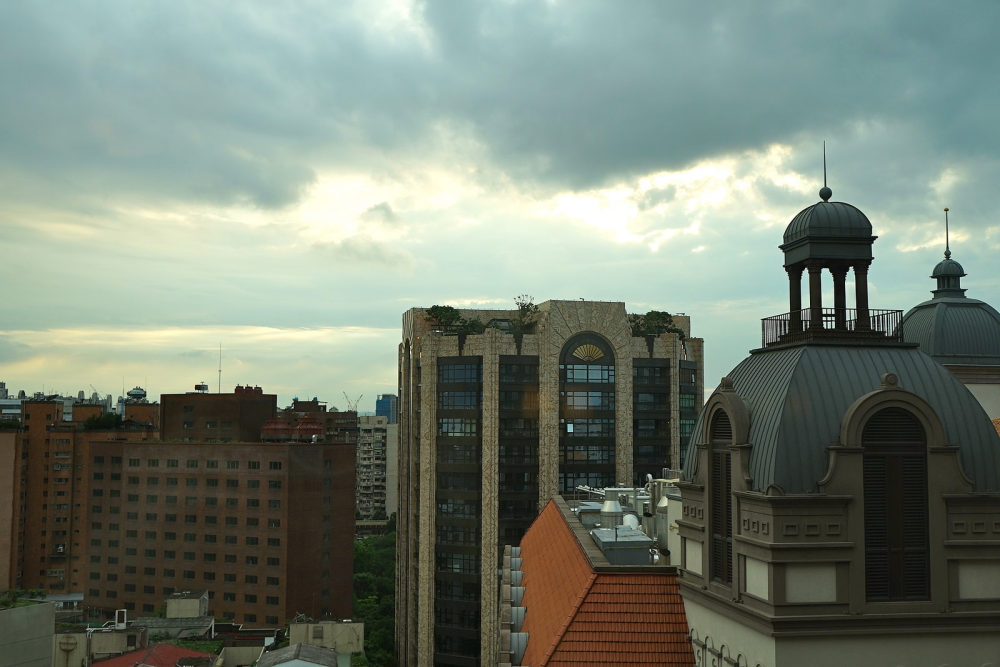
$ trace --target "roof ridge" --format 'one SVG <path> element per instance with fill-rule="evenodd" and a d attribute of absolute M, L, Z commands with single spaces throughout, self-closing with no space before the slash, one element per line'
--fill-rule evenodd
<path fill-rule="evenodd" d="M 555 652 L 565 635 L 568 629 L 578 614 L 583 602 L 587 597 L 593 585 L 597 578 L 597 573 L 592 570 L 589 575 L 587 584 L 582 589 L 573 606 L 570 614 L 568 614 L 564 623 L 559 629 L 555 636 L 555 640 L 551 644 L 543 655 L 541 664 L 545 665 Z"/>

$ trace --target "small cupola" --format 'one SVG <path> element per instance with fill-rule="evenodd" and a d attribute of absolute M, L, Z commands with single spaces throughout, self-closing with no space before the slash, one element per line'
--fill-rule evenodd
<path fill-rule="evenodd" d="M 872 247 L 877 237 L 873 235 L 871 222 L 861 210 L 848 203 L 831 201 L 832 191 L 825 183 L 819 192 L 821 201 L 800 211 L 787 226 L 780 247 L 784 254 L 784 267 L 789 277 L 789 313 L 765 319 L 763 323 L 763 346 L 788 343 L 815 337 L 885 339 L 886 333 L 894 331 L 902 311 L 873 311 L 869 309 L 867 274 L 873 260 Z M 829 271 L 833 281 L 833 308 L 823 305 L 823 271 Z M 853 270 L 855 287 L 854 308 L 848 308 L 846 278 Z M 802 308 L 802 275 L 808 271 L 808 307 Z"/>
<path fill-rule="evenodd" d="M 946 297 L 963 298 L 966 290 L 961 287 L 961 278 L 967 276 L 961 264 L 951 258 L 948 216 L 949 209 L 945 207 L 946 229 L 946 247 L 943 260 L 936 265 L 930 277 L 937 281 L 937 289 L 931 291 L 935 298 L 942 298 Z"/>

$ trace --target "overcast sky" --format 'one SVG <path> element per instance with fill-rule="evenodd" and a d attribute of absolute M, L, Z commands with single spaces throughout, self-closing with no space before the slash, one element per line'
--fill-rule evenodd
<path fill-rule="evenodd" d="M 943 207 L 951 207 L 953 257 L 966 267 L 968 295 L 1000 306 L 1000 131 L 1000 51 L 995 44 L 1000 2 L 482 2 L 232 3 L 194 2 L 0 2 L 0 282 L 0 380 L 13 390 L 115 394 L 139 384 L 155 395 L 189 390 L 201 380 L 216 388 L 221 343 L 224 391 L 249 382 L 279 395 L 279 405 L 314 396 L 344 409 L 344 393 L 370 411 L 377 393 L 394 392 L 402 312 L 413 306 L 512 307 L 513 298 L 621 300 L 631 313 L 656 309 L 690 314 L 694 335 L 704 337 L 707 389 L 760 343 L 760 318 L 789 310 L 780 244 L 783 229 L 799 210 L 818 201 L 825 139 L 833 199 L 853 203 L 868 215 L 878 236 L 870 279 L 872 308 L 906 309 L 930 297 L 930 272 L 944 251 Z"/>

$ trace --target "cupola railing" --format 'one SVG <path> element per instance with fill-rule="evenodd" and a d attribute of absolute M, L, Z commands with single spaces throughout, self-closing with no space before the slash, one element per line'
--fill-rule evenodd
<path fill-rule="evenodd" d="M 851 308 L 807 308 L 762 319 L 762 347 L 819 338 L 827 339 L 903 341 L 902 322 L 903 310 L 864 309 L 861 313 L 865 316 L 858 317 L 859 310 Z M 819 318 L 813 319 L 815 312 L 819 310 Z"/>

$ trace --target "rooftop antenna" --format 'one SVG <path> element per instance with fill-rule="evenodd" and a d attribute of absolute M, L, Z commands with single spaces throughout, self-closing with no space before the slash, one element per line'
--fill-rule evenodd
<path fill-rule="evenodd" d="M 222 364 L 222 345 L 220 341 L 219 346 L 219 355 L 218 378 L 218 393 L 222 394 L 221 393 Z"/>
<path fill-rule="evenodd" d="M 949 232 L 949 223 L 948 216 L 949 208 L 945 206 L 944 210 L 945 214 L 946 226 L 946 243 L 945 258 L 949 259 L 951 255 L 950 249 Z"/>
<path fill-rule="evenodd" d="M 825 202 L 829 201 L 833 191 L 827 186 L 827 176 L 826 153 L 826 143 L 824 139 L 823 144 L 823 166 L 824 184 L 819 193 L 821 198 Z"/>

